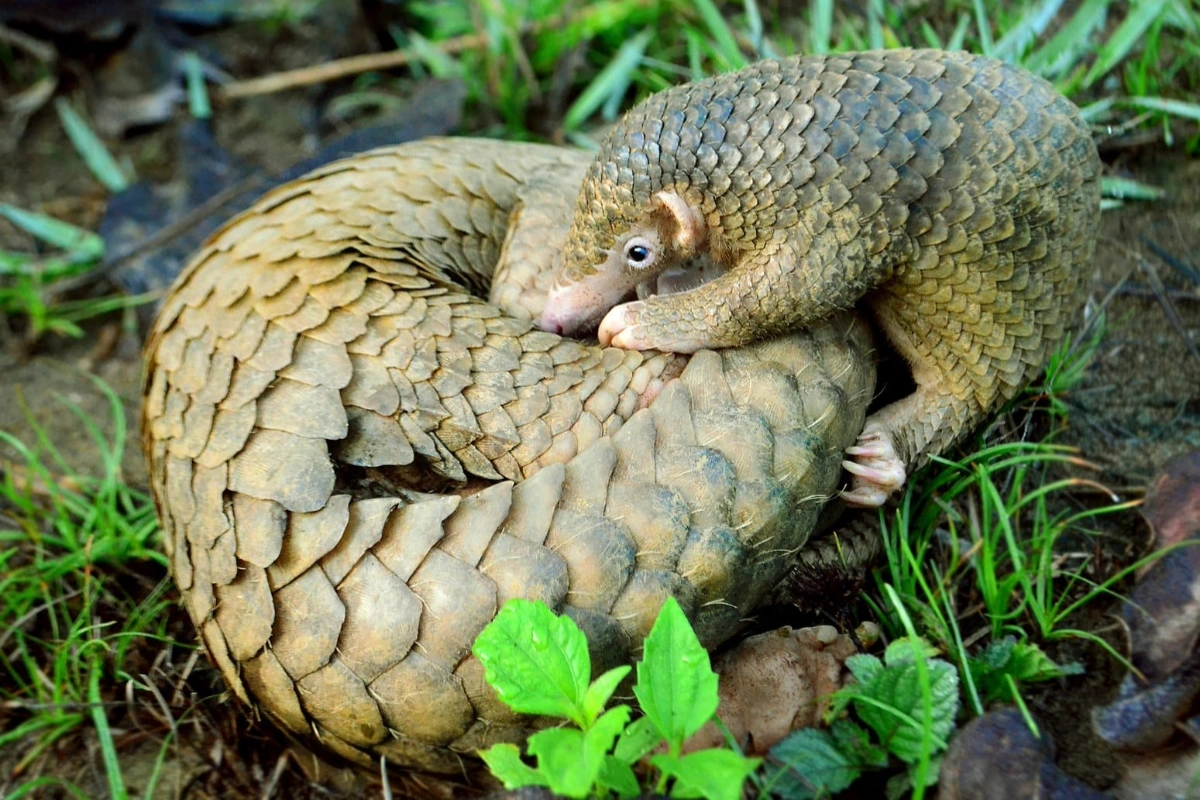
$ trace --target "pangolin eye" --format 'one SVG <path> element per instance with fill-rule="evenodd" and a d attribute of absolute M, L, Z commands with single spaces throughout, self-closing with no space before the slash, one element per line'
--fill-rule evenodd
<path fill-rule="evenodd" d="M 651 243 L 643 237 L 634 237 L 625 244 L 624 251 L 627 263 L 633 269 L 643 269 L 651 265 L 654 260 L 654 252 Z"/>

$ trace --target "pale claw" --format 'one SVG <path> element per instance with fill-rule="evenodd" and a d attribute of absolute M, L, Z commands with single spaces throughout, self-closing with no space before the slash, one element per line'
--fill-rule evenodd
<path fill-rule="evenodd" d="M 882 429 L 868 426 L 859 437 L 857 444 L 846 449 L 847 455 L 853 456 L 855 460 L 844 460 L 841 465 L 854 476 L 850 489 L 842 492 L 841 497 L 847 504 L 862 507 L 880 507 L 890 494 L 902 487 L 907 476 L 904 465 L 896 453 L 890 438 Z"/>
<path fill-rule="evenodd" d="M 598 340 L 602 346 L 609 346 L 634 350 L 648 349 L 647 344 L 641 341 L 638 336 L 639 326 L 635 323 L 642 304 L 637 302 L 619 305 L 611 309 L 602 320 L 597 333 Z"/>

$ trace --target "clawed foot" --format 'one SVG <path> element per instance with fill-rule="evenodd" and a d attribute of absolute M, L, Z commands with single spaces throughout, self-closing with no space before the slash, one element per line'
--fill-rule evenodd
<path fill-rule="evenodd" d="M 861 507 L 879 507 L 885 502 L 888 496 L 902 486 L 906 478 L 906 472 L 904 464 L 897 454 L 890 438 L 882 428 L 868 424 L 858 438 L 858 443 L 846 449 L 845 453 L 853 458 L 842 461 L 843 467 L 854 476 L 850 489 L 842 492 L 841 497 L 849 505 Z"/>
<path fill-rule="evenodd" d="M 634 301 L 616 306 L 609 311 L 600 324 L 597 337 L 601 345 L 633 350 L 658 350 L 675 353 L 693 353 L 700 349 L 717 345 L 711 342 L 674 336 L 662 336 L 661 326 L 643 324 L 642 320 L 648 309 L 644 301 Z"/>
<path fill-rule="evenodd" d="M 634 350 L 651 349 L 649 344 L 641 336 L 638 321 L 645 306 L 643 302 L 637 301 L 614 306 L 604 317 L 599 327 L 597 335 L 601 345 Z"/>

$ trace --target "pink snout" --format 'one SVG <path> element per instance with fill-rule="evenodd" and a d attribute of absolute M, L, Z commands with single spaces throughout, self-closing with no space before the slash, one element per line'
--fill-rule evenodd
<path fill-rule="evenodd" d="M 556 288 L 549 293 L 538 325 L 541 330 L 564 336 L 576 337 L 594 333 L 608 308 L 600 297 L 584 288 L 576 285 Z"/>

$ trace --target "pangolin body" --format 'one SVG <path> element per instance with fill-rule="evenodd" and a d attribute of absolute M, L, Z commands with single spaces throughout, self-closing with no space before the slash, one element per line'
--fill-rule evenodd
<path fill-rule="evenodd" d="M 475 748 L 520 739 L 543 722 L 511 714 L 488 688 L 470 648 L 477 634 L 509 598 L 538 599 L 576 620 L 589 637 L 595 671 L 633 659 L 665 597 L 676 596 L 708 646 L 732 636 L 794 563 L 838 481 L 840 454 L 860 430 L 874 382 L 869 331 L 854 315 L 760 345 L 687 358 L 596 347 L 536 330 L 525 302 L 547 252 L 562 243 L 588 157 L 580 151 L 482 140 L 442 139 L 377 150 L 329 165 L 273 191 L 214 234 L 181 275 L 164 303 L 147 345 L 143 440 L 171 569 L 207 650 L 234 692 L 295 736 L 365 766 L 384 755 L 393 766 L 459 773 Z M 493 294 L 525 318 L 510 317 L 466 289 L 487 287 L 497 261 L 520 287 L 492 286 Z M 648 408 L 640 408 L 646 392 L 674 373 Z"/>
<path fill-rule="evenodd" d="M 741 344 L 812 323 L 863 299 L 894 348 L 912 366 L 916 393 L 873 414 L 847 468 L 858 473 L 850 500 L 877 505 L 910 469 L 949 446 L 1027 384 L 1064 336 L 1080 302 L 1083 273 L 1093 251 L 1099 217 L 1100 163 L 1094 143 L 1075 106 L 1040 78 L 998 61 L 958 52 L 899 50 L 776 59 L 653 95 L 632 110 L 606 137 L 586 176 L 560 269 L 540 324 L 545 330 L 572 333 L 598 328 L 602 344 L 683 352 Z M 685 260 L 705 254 L 725 270 L 719 277 L 684 293 L 646 296 Z M 642 300 L 618 306 L 637 288 Z"/>

